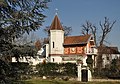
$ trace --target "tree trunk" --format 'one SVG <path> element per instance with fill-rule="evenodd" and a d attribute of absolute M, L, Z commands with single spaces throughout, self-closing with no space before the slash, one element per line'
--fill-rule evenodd
<path fill-rule="evenodd" d="M 97 63 L 98 75 L 99 76 L 100 76 L 103 65 L 102 64 L 103 61 L 102 56 L 103 52 L 102 54 L 103 50 L 103 46 L 100 46 L 98 49 L 98 50 Z"/>

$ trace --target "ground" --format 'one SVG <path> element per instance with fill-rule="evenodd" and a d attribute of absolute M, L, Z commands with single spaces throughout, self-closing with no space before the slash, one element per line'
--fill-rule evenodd
<path fill-rule="evenodd" d="M 26 84 L 120 84 L 120 80 L 116 80 L 106 79 L 108 80 L 104 79 L 96 79 L 90 82 L 83 82 L 72 80 L 74 81 L 69 80 L 71 81 L 66 81 L 54 79 L 44 79 L 46 80 L 40 79 L 29 79 L 31 80 L 22 81 Z"/>

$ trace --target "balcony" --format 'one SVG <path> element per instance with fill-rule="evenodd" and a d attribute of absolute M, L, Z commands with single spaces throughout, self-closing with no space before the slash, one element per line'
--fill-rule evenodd
<path fill-rule="evenodd" d="M 96 48 L 92 47 L 94 48 L 89 48 L 86 53 L 86 54 L 91 55 L 97 55 L 97 48 Z"/>

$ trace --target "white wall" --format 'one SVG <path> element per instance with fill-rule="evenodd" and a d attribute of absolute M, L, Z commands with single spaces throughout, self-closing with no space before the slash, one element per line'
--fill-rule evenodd
<path fill-rule="evenodd" d="M 56 63 L 62 63 L 62 57 L 58 56 L 52 56 L 50 57 L 51 61 L 51 62 Z"/>
<path fill-rule="evenodd" d="M 64 31 L 62 30 L 50 30 L 50 54 L 63 54 L 64 52 L 63 44 L 64 42 Z M 53 46 L 53 41 L 54 43 L 54 49 Z"/>
<path fill-rule="evenodd" d="M 106 65 L 111 63 L 113 59 L 115 59 L 119 57 L 120 57 L 120 54 L 104 54 L 102 55 L 103 63 L 102 64 L 104 69 Z M 109 59 L 107 59 L 108 56 Z"/>
<path fill-rule="evenodd" d="M 36 59 L 32 57 L 27 56 L 29 57 L 24 58 L 26 57 L 21 57 L 19 58 L 19 62 L 25 62 L 31 64 L 29 65 L 34 65 L 44 62 L 42 61 L 46 59 L 42 58 L 39 58 L 37 55 Z M 17 62 L 15 58 L 16 57 L 12 57 L 12 62 Z M 26 58 L 27 58 L 27 59 L 26 60 Z"/>
<path fill-rule="evenodd" d="M 46 62 L 49 62 L 50 61 L 49 56 L 49 44 L 45 44 L 44 47 L 44 53 L 46 57 L 45 56 Z"/>
<path fill-rule="evenodd" d="M 87 58 L 87 56 L 83 56 L 83 66 L 87 66 L 86 60 Z"/>

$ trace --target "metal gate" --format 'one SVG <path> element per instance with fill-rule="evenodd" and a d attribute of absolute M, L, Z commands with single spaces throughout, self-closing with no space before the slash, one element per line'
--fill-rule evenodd
<path fill-rule="evenodd" d="M 87 82 L 88 80 L 88 70 L 84 69 L 82 70 L 81 71 L 82 75 L 81 73 L 81 81 L 83 82 Z"/>

